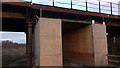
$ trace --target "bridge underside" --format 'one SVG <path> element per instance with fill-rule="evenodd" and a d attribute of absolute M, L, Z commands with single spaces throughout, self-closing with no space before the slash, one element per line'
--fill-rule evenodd
<path fill-rule="evenodd" d="M 37 23 L 35 29 L 34 36 L 35 42 L 34 40 L 35 46 L 35 61 L 39 62 L 38 65 L 43 66 L 54 66 L 71 65 L 80 65 L 97 66 L 106 66 L 107 64 L 107 58 L 106 56 L 108 52 L 107 45 L 106 28 L 106 26 L 102 24 L 86 24 L 81 22 L 81 23 L 64 22 L 60 19 L 56 19 L 40 18 L 39 22 Z"/>
<path fill-rule="evenodd" d="M 93 16 L 91 12 L 89 16 L 88 14 L 90 13 L 88 12 L 84 12 L 86 13 L 88 13 L 86 16 L 83 11 L 82 14 L 77 14 L 77 10 L 76 13 L 58 12 L 58 10 L 56 12 L 54 7 L 51 7 L 55 10 L 47 10 L 46 8 L 50 9 L 50 7 L 41 6 L 37 7 L 35 7 L 39 5 L 34 5 L 34 9 L 32 9 L 29 7 L 18 5 L 20 6 L 13 4 L 3 4 L 3 11 L 2 17 L 3 21 L 2 22 L 2 30 L 5 31 L 25 32 L 27 35 L 27 45 L 30 38 L 32 36 L 30 35 L 35 36 L 33 41 L 31 42 L 36 42 L 34 46 L 33 44 L 33 48 L 35 45 L 35 61 L 39 62 L 38 63 L 38 65 L 45 66 L 55 66 L 70 65 L 67 63 L 71 63 L 77 65 L 84 65 L 93 66 L 93 65 L 97 66 L 101 65 L 104 66 L 108 63 L 105 60 L 107 59 L 105 55 L 106 55 L 108 51 L 111 54 L 116 54 L 120 55 L 119 49 L 120 47 L 116 44 L 119 44 L 120 30 L 120 20 L 118 16 L 115 16 L 107 17 L 107 15 L 101 14 L 97 16 L 96 17 L 94 12 Z M 35 20 L 32 24 L 34 26 L 30 27 L 29 27 L 29 23 L 27 22 L 26 21 L 28 17 L 26 16 L 29 16 Z M 39 20 L 36 18 L 36 14 L 39 18 L 41 13 L 39 12 L 42 12 L 42 17 L 48 17 L 39 19 L 43 21 L 41 24 L 37 23 L 37 24 L 35 23 Z M 95 21 L 96 24 L 92 24 L 92 20 L 96 20 Z M 31 28 L 30 32 L 32 33 L 31 35 L 27 34 L 29 33 L 29 29 L 30 28 Z M 103 21 L 106 22 L 106 26 L 102 24 Z M 42 7 L 44 8 L 40 11 L 38 8 Z M 56 9 L 66 10 L 69 11 L 66 9 L 58 8 Z M 116 42 L 114 42 L 114 38 L 116 38 Z M 31 12 L 27 11 L 29 10 L 33 10 Z M 116 45 L 118 49 L 114 48 Z M 47 19 L 49 18 L 54 18 L 52 19 Z M 108 47 L 107 44 L 107 43 L 109 43 Z M 106 37 L 106 33 L 108 34 Z M 26 9 L 27 7 L 28 9 L 28 10 Z M 40 46 L 41 48 L 41 49 L 39 48 Z M 34 15 L 29 15 L 32 14 Z M 32 37 L 31 40 L 33 39 Z M 108 38 L 108 42 L 107 40 Z"/>

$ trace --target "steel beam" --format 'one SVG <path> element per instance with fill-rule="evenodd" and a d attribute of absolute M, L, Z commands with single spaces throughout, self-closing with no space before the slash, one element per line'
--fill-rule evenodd
<path fill-rule="evenodd" d="M 111 51 L 112 55 L 115 55 L 115 48 L 114 41 L 114 37 L 112 36 L 110 36 L 111 47 Z"/>
<path fill-rule="evenodd" d="M 26 49 L 27 57 L 27 64 L 28 68 L 32 68 L 32 23 L 30 22 L 28 22 L 28 26 L 27 37 L 27 51 Z"/>
<path fill-rule="evenodd" d="M 44 10 L 51 11 L 60 12 L 69 13 L 76 14 L 85 15 L 92 16 L 103 17 L 116 19 L 120 19 L 120 16 L 118 15 L 105 14 L 101 13 L 91 12 L 79 10 L 70 9 L 57 7 L 44 5 L 36 4 L 31 5 L 31 3 L 29 2 L 24 2 L 26 3 L 20 2 L 21 3 L 13 2 L 7 3 L 9 2 L 5 3 L 1 3 L 3 4 L 7 4 L 14 5 L 22 6 L 31 7 L 33 9 L 38 9 L 42 8 Z M 27 4 L 28 4 L 28 5 L 27 6 Z"/>
<path fill-rule="evenodd" d="M 42 10 L 51 11 L 58 12 L 69 13 L 74 14 L 78 14 L 82 15 L 91 16 L 102 17 L 107 18 L 120 19 L 120 16 L 116 15 L 106 14 L 93 12 L 86 11 L 78 10 L 70 9 L 57 7 L 49 6 L 43 5 L 33 4 L 32 7 L 34 9 L 38 9 L 42 8 Z"/>

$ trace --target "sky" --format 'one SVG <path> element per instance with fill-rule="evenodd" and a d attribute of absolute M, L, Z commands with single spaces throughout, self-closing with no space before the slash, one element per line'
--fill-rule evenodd
<path fill-rule="evenodd" d="M 37 3 L 40 2 L 53 1 L 51 0 L 32 0 L 32 1 Z M 104 1 L 111 2 L 118 3 L 120 0 L 101 0 L 99 1 Z M 71 0 L 53 0 L 55 1 L 66 2 L 70 2 Z M 95 2 L 100 0 L 86 0 L 89 2 Z M 85 0 L 72 0 L 74 1 L 87 1 Z M 25 1 L 29 1 L 31 0 L 27 0 Z"/>
<path fill-rule="evenodd" d="M 0 41 L 6 41 L 7 40 L 12 41 L 18 43 L 24 43 L 25 45 L 26 41 L 26 34 L 23 32 L 4 32 L 6 31 L 2 32 L 0 30 Z"/>
<path fill-rule="evenodd" d="M 23 32 L 0 32 L 0 41 L 3 41 L 7 40 L 19 43 L 26 43 L 26 34 Z M 32 0 L 33 3 L 42 4 L 48 5 L 52 5 L 52 0 L 47 1 L 49 0 Z M 85 6 L 87 4 L 81 2 L 86 1 L 84 0 L 73 0 L 73 4 L 77 4 Z M 98 5 L 98 1 L 99 0 L 88 0 L 88 2 L 93 3 L 94 2 L 96 4 L 97 4 L 97 5 L 93 5 L 89 4 L 87 5 L 90 7 L 99 7 L 97 6 Z M 55 2 L 55 6 L 67 8 L 70 8 L 70 5 L 67 5 L 56 3 Z M 75 9 L 81 10 L 85 10 L 85 7 L 80 6 L 82 7 L 80 7 L 75 5 L 72 7 Z M 59 2 L 70 3 L 71 0 L 56 0 L 54 1 Z M 100 1 L 104 1 L 118 3 L 120 0 L 102 0 Z M 98 12 L 98 9 L 90 8 L 87 10 L 91 11 Z M 110 6 L 110 4 L 109 3 L 101 2 L 102 5 Z M 100 8 L 109 10 L 111 8 L 102 7 Z M 115 9 L 114 9 L 112 10 L 118 11 L 116 12 L 113 12 L 113 14 L 119 13 L 118 12 L 119 11 Z M 101 12 L 106 13 L 111 13 L 109 12 L 104 10 Z M 118 7 L 118 5 L 116 6 L 117 5 L 113 5 L 113 7 Z M 27 0 L 25 1 L 29 1 L 31 0 Z"/>

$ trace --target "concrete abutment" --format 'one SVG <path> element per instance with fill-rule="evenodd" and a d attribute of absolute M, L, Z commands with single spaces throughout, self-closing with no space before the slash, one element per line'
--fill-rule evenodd
<path fill-rule="evenodd" d="M 57 19 L 52 19 L 44 18 L 40 18 L 39 22 L 36 25 L 34 33 L 35 45 L 34 43 L 35 49 L 35 60 L 37 61 L 37 65 L 40 66 L 62 66 L 64 65 L 63 61 L 66 60 L 68 60 L 72 62 L 73 63 L 84 65 L 93 66 L 106 66 L 107 64 L 106 59 L 108 58 L 106 57 L 107 51 L 107 47 L 106 30 L 106 26 L 102 24 L 94 24 L 81 26 L 81 28 L 77 28 L 72 30 L 73 29 L 67 29 L 70 31 L 63 33 L 63 25 L 61 24 L 65 23 L 61 21 L 63 20 Z M 81 25 L 80 23 L 79 25 Z M 75 26 L 74 24 L 73 26 Z"/>

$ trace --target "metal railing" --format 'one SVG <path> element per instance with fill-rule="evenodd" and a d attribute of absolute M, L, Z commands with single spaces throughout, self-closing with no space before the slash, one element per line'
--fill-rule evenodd
<path fill-rule="evenodd" d="M 40 4 L 44 3 L 44 5 L 48 5 L 47 3 L 51 3 L 49 5 L 59 7 L 65 8 L 76 9 L 80 10 L 89 11 L 101 13 L 104 13 L 114 15 L 119 15 L 120 11 L 120 7 L 118 9 L 118 5 L 119 7 L 120 5 L 120 4 L 109 2 L 99 1 L 101 0 L 94 2 L 90 2 L 86 0 L 81 0 L 83 1 L 79 0 L 65 0 L 63 1 L 65 2 L 60 2 L 64 0 L 46 0 L 45 0 L 38 3 Z M 64 6 L 61 6 L 62 5 Z"/>
<path fill-rule="evenodd" d="M 107 55 L 108 58 L 107 62 L 108 60 L 108 65 L 111 66 L 116 66 L 120 67 L 120 55 Z"/>

